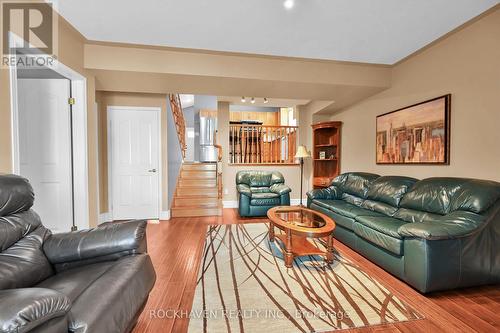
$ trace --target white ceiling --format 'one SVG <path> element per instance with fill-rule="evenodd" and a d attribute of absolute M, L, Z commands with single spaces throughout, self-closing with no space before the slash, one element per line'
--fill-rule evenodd
<path fill-rule="evenodd" d="M 294 0 L 295 6 L 289 11 L 283 7 L 284 0 L 132 0 L 61 0 L 58 4 L 58 11 L 87 38 L 93 40 L 236 52 L 386 64 L 392 64 L 414 52 L 500 2 L 500 0 Z"/>

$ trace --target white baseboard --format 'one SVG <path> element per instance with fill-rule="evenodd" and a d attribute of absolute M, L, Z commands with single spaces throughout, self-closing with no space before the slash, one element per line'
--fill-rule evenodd
<path fill-rule="evenodd" d="M 223 208 L 238 208 L 238 201 L 234 200 L 234 201 L 229 200 L 227 201 L 223 201 Z M 291 199 L 290 202 L 291 205 L 299 205 L 300 203 L 300 198 L 296 198 L 298 199 Z M 302 199 L 303 205 L 306 205 L 307 201 L 306 197 Z"/>
<path fill-rule="evenodd" d="M 112 221 L 111 213 L 110 212 L 106 212 L 99 215 L 98 225 L 105 222 L 109 222 Z M 170 210 L 166 210 L 168 211 L 162 211 L 161 210 L 159 219 L 162 220 L 170 220 L 171 217 Z"/>
<path fill-rule="evenodd" d="M 168 211 L 161 211 L 160 214 L 160 220 L 170 220 L 171 216 L 170 210 L 166 210 Z"/>
<path fill-rule="evenodd" d="M 235 201 L 223 201 L 223 208 L 238 208 L 238 201 L 234 200 Z"/>
<path fill-rule="evenodd" d="M 113 219 L 111 219 L 111 214 L 108 212 L 103 213 L 99 214 L 98 220 L 98 224 L 100 224 L 105 222 L 109 222 Z"/>
<path fill-rule="evenodd" d="M 296 198 L 298 199 L 291 199 L 290 201 L 290 205 L 294 206 L 295 205 L 299 205 L 300 203 L 300 198 Z M 302 200 L 302 204 L 305 205 L 307 204 L 307 198 L 303 198 Z"/>

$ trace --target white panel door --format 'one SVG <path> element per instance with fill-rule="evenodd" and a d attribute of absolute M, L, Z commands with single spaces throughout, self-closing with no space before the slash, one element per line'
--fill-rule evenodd
<path fill-rule="evenodd" d="M 159 219 L 159 110 L 148 109 L 116 108 L 109 108 L 108 117 L 110 124 L 109 128 L 110 150 L 107 155 L 111 157 L 110 172 L 112 185 L 112 214 L 114 220 L 133 219 Z"/>
<path fill-rule="evenodd" d="M 44 225 L 54 232 L 70 231 L 73 220 L 73 214 L 70 123 L 70 108 L 68 101 L 70 94 L 70 81 L 66 79 L 18 79 L 18 105 L 19 115 L 18 122 L 20 174 L 28 179 L 33 186 L 35 194 L 34 209 L 40 216 Z"/>

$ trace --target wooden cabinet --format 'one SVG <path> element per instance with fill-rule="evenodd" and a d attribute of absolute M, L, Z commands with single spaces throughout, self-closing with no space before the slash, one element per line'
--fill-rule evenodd
<path fill-rule="evenodd" d="M 262 125 L 271 126 L 280 126 L 279 117 L 279 112 L 269 112 L 247 111 L 230 111 L 230 121 L 238 121 L 251 120 L 258 121 L 262 122 Z"/>
<path fill-rule="evenodd" d="M 341 129 L 342 123 L 337 121 L 330 121 L 318 123 L 312 125 L 313 131 L 313 151 L 312 155 L 313 163 L 313 184 L 314 188 L 328 187 L 333 179 L 340 174 L 341 146 Z"/>

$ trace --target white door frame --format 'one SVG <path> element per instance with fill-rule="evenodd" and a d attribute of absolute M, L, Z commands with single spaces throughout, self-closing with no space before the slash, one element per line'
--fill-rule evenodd
<path fill-rule="evenodd" d="M 161 135 L 162 131 L 161 118 L 161 107 L 146 107 L 124 106 L 107 106 L 107 153 L 108 195 L 108 205 L 109 219 L 113 222 L 113 205 L 112 207 L 113 199 L 112 164 L 112 149 L 111 124 L 113 111 L 126 110 L 131 110 L 150 111 L 158 113 L 158 135 L 159 139 L 158 150 L 158 189 L 159 193 L 158 198 L 158 220 L 162 214 L 163 193 L 162 188 L 162 144 Z"/>
<path fill-rule="evenodd" d="M 69 79 L 71 83 L 72 98 L 75 98 L 75 103 L 72 107 L 73 143 L 73 163 L 74 213 L 75 224 L 79 230 L 89 228 L 89 207 L 88 174 L 88 153 L 87 130 L 87 81 L 85 77 L 57 60 L 55 66 L 50 68 L 59 74 Z M 20 173 L 19 146 L 19 119 L 17 79 L 17 66 L 10 66 L 10 72 L 11 121 L 12 147 L 12 171 L 15 175 Z M 24 40 L 18 36 L 11 33 L 9 36 L 9 44 L 11 48 L 24 46 Z"/>

